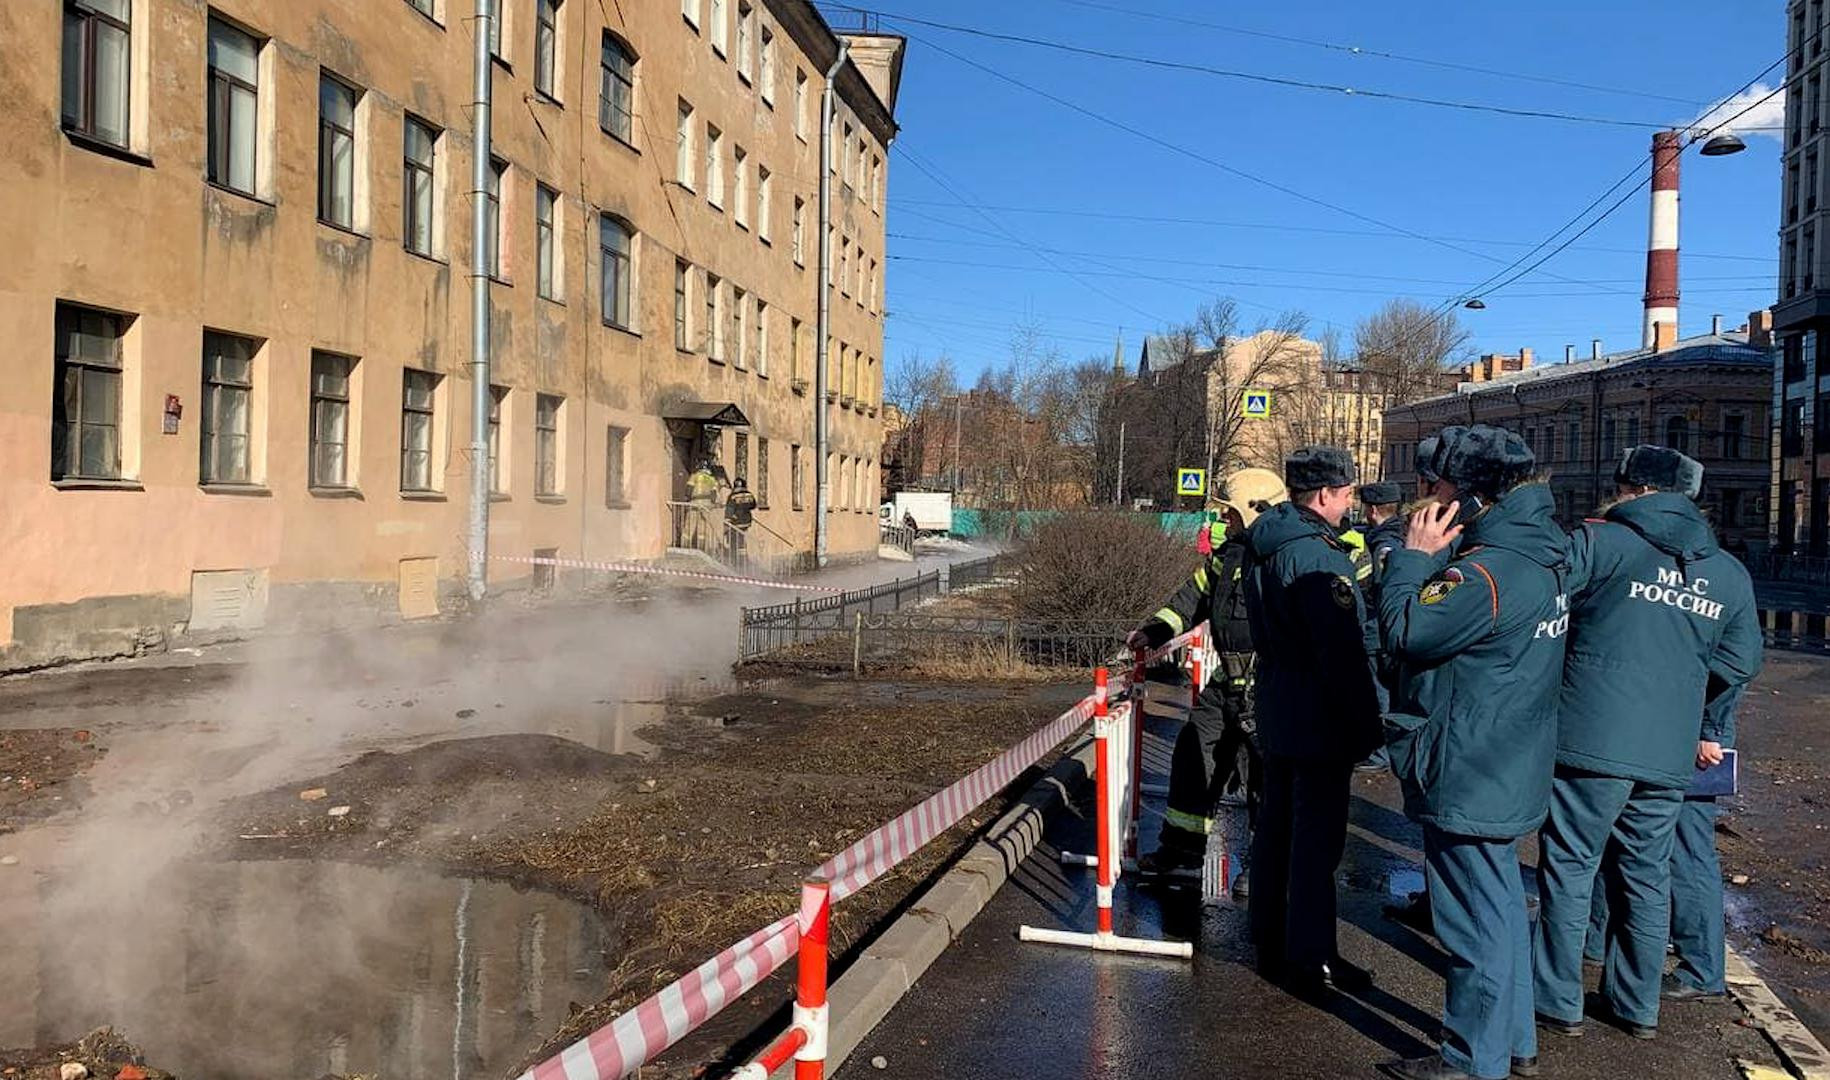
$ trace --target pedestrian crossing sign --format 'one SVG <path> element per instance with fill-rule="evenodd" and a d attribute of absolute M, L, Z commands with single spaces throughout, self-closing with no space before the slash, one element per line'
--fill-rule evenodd
<path fill-rule="evenodd" d="M 1205 469 L 1181 468 L 1177 470 L 1177 494 L 1183 496 L 1193 496 L 1200 497 L 1206 495 L 1206 481 L 1207 473 Z"/>
<path fill-rule="evenodd" d="M 1271 391 L 1261 389 L 1245 389 L 1242 395 L 1241 416 L 1248 418 L 1269 418 L 1271 411 Z"/>

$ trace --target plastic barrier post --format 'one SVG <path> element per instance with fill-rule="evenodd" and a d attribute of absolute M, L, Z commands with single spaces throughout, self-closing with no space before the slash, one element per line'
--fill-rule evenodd
<path fill-rule="evenodd" d="M 1129 782 L 1129 767 L 1120 768 L 1121 740 L 1128 745 L 1130 736 L 1109 712 L 1107 696 L 1108 673 L 1103 667 L 1096 671 L 1094 722 L 1097 864 L 1097 929 L 1092 934 L 1026 926 L 1019 927 L 1020 940 L 1075 946 L 1099 951 L 1191 958 L 1193 949 L 1190 943 L 1123 937 L 1114 933 L 1112 909 L 1116 881 L 1120 873 L 1118 846 L 1126 825 L 1118 817 L 1126 812 L 1123 785 Z M 1135 717 L 1128 703 L 1121 711 L 1121 717 Z"/>
<path fill-rule="evenodd" d="M 1126 825 L 1126 857 L 1135 859 L 1137 853 L 1138 823 L 1144 789 L 1142 781 L 1142 766 L 1144 743 L 1145 704 L 1147 700 L 1145 652 L 1140 648 L 1133 651 L 1132 675 L 1128 695 L 1131 706 L 1131 761 L 1130 780 L 1132 796 L 1129 802 L 1130 811 Z"/>
<path fill-rule="evenodd" d="M 1199 700 L 1203 687 L 1203 668 L 1202 664 L 1205 646 L 1204 634 L 1197 628 L 1190 642 L 1188 651 L 1190 668 L 1191 688 L 1190 708 L 1191 712 L 1199 706 Z"/>
<path fill-rule="evenodd" d="M 828 1044 L 829 1015 L 827 1006 L 830 887 L 824 879 L 804 881 L 799 916 L 800 941 L 797 956 L 797 981 L 791 1028 L 758 1057 L 732 1074 L 732 1080 L 765 1080 L 792 1059 L 794 1063 L 794 1080 L 823 1080 Z"/>

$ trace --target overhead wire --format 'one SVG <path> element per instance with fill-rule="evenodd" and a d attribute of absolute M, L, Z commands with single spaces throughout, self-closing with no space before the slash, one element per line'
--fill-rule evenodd
<path fill-rule="evenodd" d="M 1524 108 L 1416 95 L 1330 83 L 1119 52 L 1019 34 L 1014 34 L 837 2 L 831 6 L 884 19 L 1010 44 L 1018 44 L 1098 59 L 1263 84 L 1292 89 L 1462 111 L 1502 115 L 1512 117 L 1655 130 L 1669 126 L 1666 122 L 1593 116 L 1536 108 Z"/>

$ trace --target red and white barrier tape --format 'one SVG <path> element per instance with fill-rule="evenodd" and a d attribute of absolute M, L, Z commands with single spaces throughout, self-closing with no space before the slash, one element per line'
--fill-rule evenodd
<path fill-rule="evenodd" d="M 794 955 L 799 945 L 801 912 L 795 912 L 754 933 L 704 963 L 637 1006 L 522 1075 L 518 1080 L 621 1080 L 767 978 Z M 979 769 L 864 837 L 812 872 L 831 883 L 830 902 L 837 902 L 871 883 L 997 794 L 1092 717 L 1095 698 L 1091 695 Z"/>
<path fill-rule="evenodd" d="M 842 590 L 835 586 L 792 583 L 771 579 L 690 571 L 626 562 L 604 562 L 546 557 L 529 557 L 493 555 L 490 560 L 519 564 L 686 578 L 809 592 L 838 592 Z"/>

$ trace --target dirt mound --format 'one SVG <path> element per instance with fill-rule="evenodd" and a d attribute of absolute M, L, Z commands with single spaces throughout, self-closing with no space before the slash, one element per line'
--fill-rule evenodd
<path fill-rule="evenodd" d="M 129 1042 L 110 1028 L 103 1028 L 92 1032 L 76 1043 L 28 1050 L 0 1050 L 0 1075 L 9 1080 L 60 1080 L 62 1066 L 75 1063 L 85 1067 L 88 1076 L 104 1080 L 175 1080 L 172 1074 L 145 1065 L 143 1055 Z"/>

